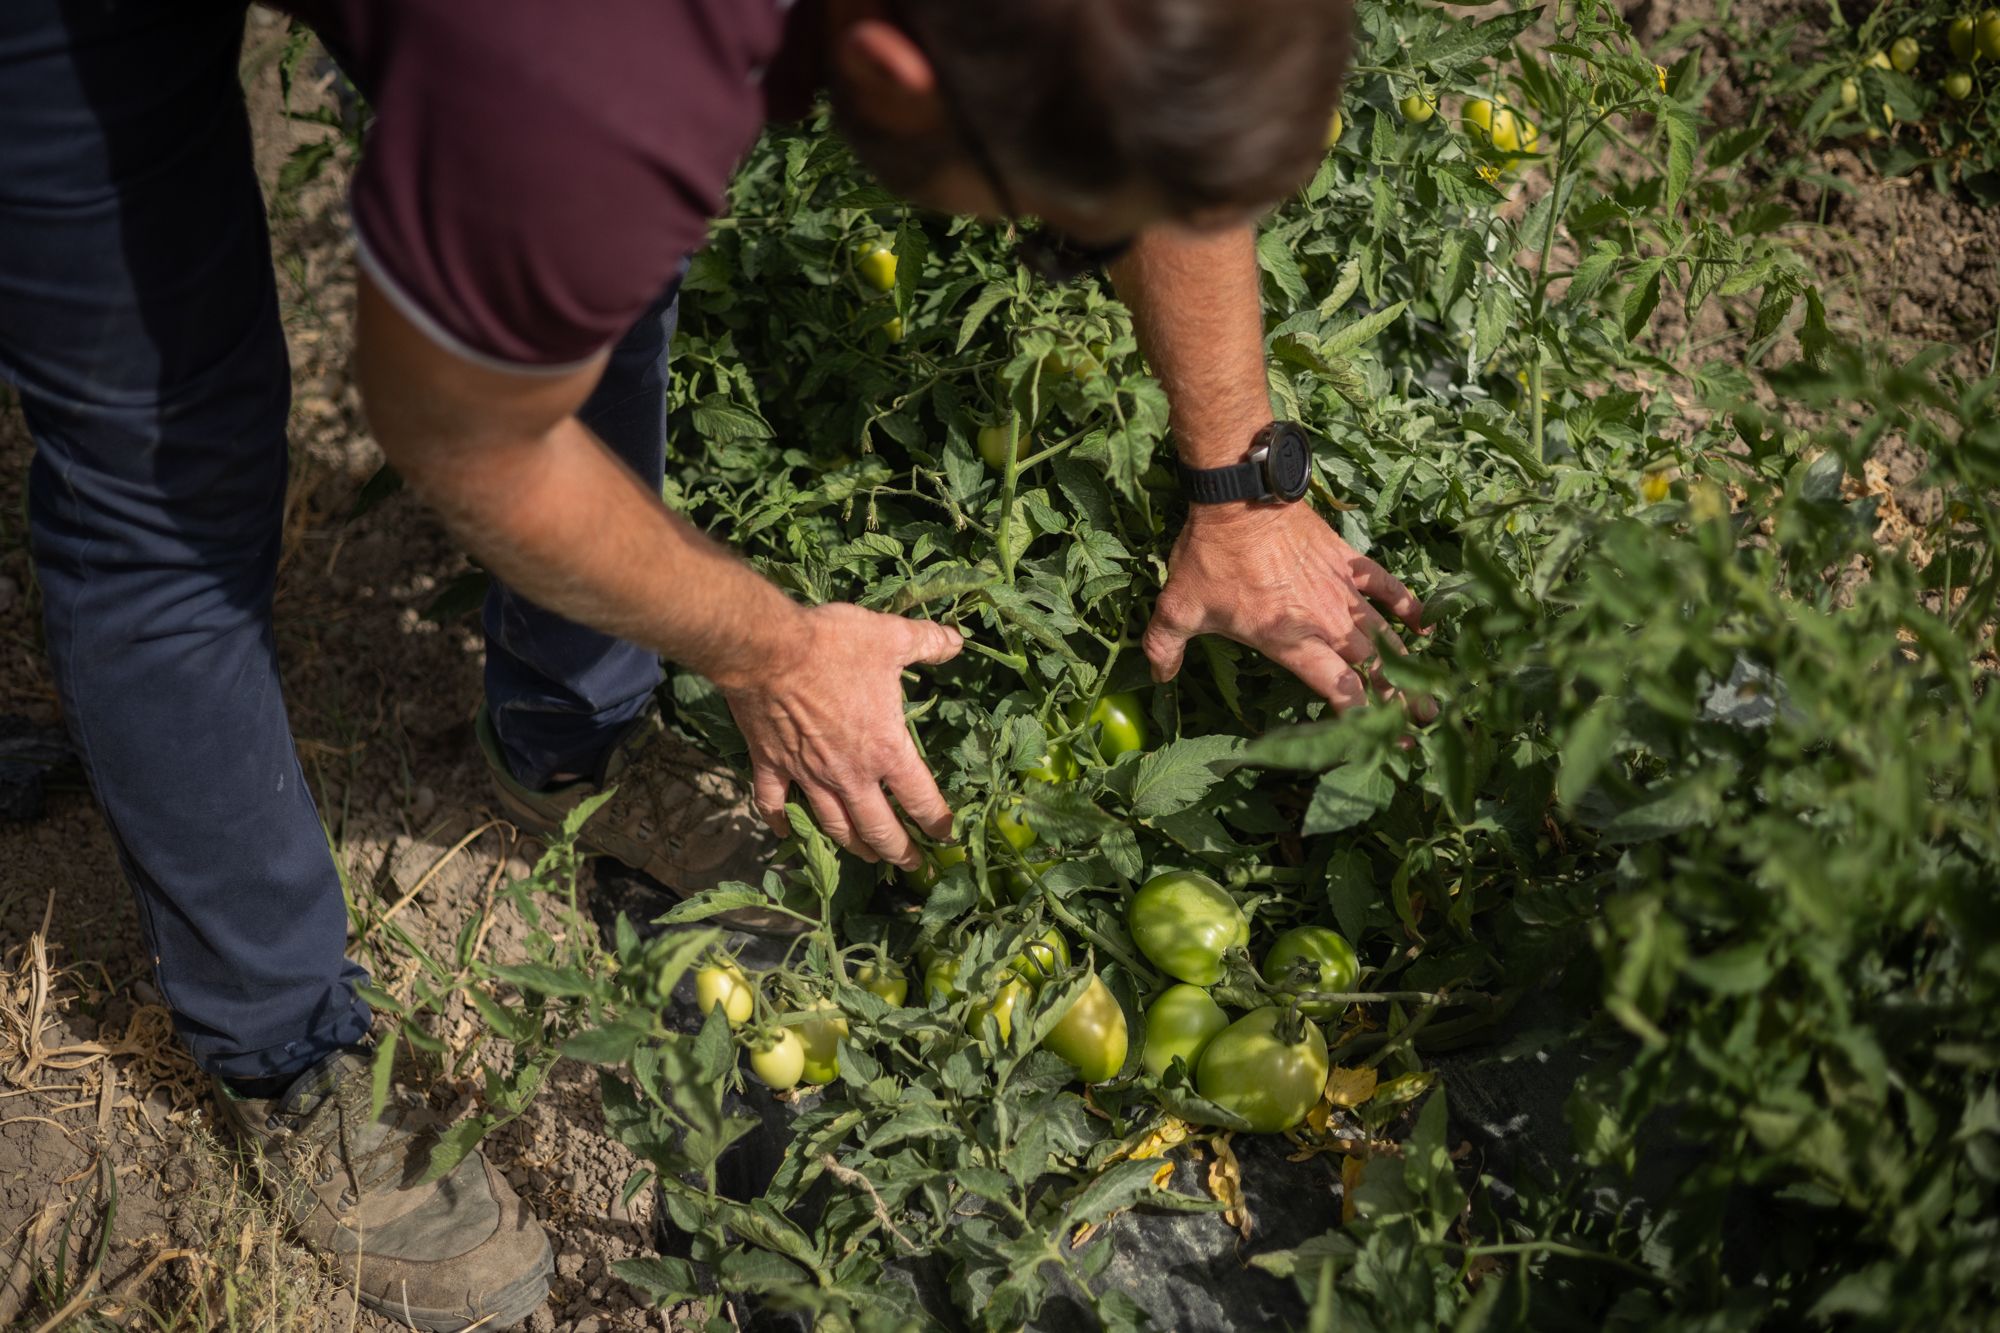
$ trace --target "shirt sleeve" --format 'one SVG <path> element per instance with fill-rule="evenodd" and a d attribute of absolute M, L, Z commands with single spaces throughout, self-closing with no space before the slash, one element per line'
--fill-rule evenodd
<path fill-rule="evenodd" d="M 374 90 L 376 115 L 352 189 L 351 208 L 362 266 L 400 311 L 436 342 L 473 362 L 512 371 L 564 371 L 585 364 L 616 342 L 667 287 L 721 205 L 732 165 L 753 139 L 762 116 L 760 99 L 732 73 L 734 51 L 702 51 L 702 27 L 685 21 L 686 8 L 650 0 L 591 0 L 596 23 L 575 23 L 571 7 L 539 3 L 403 0 L 395 12 L 401 30 L 382 43 Z"/>

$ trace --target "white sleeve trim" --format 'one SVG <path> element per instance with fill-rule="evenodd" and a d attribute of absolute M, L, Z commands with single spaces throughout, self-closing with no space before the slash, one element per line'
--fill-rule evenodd
<path fill-rule="evenodd" d="M 399 285 L 375 256 L 357 219 L 350 214 L 350 222 L 355 241 L 358 265 L 403 317 L 421 332 L 432 343 L 458 358 L 486 370 L 507 374 L 555 377 L 570 375 L 602 361 L 611 349 L 609 345 L 588 356 L 566 364 L 552 365 L 511 362 L 476 350 L 450 332 Z"/>

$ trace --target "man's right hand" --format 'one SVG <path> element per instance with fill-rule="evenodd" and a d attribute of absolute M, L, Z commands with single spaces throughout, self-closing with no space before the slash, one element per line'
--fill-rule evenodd
<path fill-rule="evenodd" d="M 798 785 L 827 834 L 844 849 L 871 862 L 886 861 L 915 870 L 924 855 L 887 799 L 891 793 L 906 815 L 929 836 L 943 840 L 951 834 L 952 814 L 905 723 L 901 673 L 909 664 L 942 664 L 957 656 L 964 644 L 960 632 L 931 622 L 875 613 L 852 605 L 835 604 L 804 610 L 795 650 L 718 683 L 748 744 L 754 770 L 753 797 L 760 814 L 782 836 L 791 832 L 784 808 L 789 787 Z"/>

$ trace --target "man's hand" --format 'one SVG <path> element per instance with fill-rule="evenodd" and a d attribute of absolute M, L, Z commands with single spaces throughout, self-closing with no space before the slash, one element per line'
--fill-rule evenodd
<path fill-rule="evenodd" d="M 1349 547 L 1308 504 L 1274 505 L 1195 505 L 1171 557 L 1170 575 L 1144 643 L 1158 681 L 1177 674 L 1188 638 L 1218 632 L 1256 649 L 1284 665 L 1341 711 L 1366 701 L 1368 684 L 1388 694 L 1377 659 L 1376 638 L 1403 649 L 1370 600 L 1418 631 L 1422 607 L 1403 585 Z M 1146 234 L 1112 273 L 1119 293 L 1131 307 L 1143 350 L 1168 391 L 1174 434 L 1183 461 L 1199 469 L 1241 462 L 1255 434 L 1271 420 L 1254 226 L 1246 224 L 1202 232 L 1161 229 Z M 1423 721 L 1435 713 L 1429 701 L 1414 701 L 1413 714 Z"/>
<path fill-rule="evenodd" d="M 1179 672 L 1188 639 L 1200 634 L 1219 633 L 1258 650 L 1291 671 L 1341 712 L 1366 702 L 1368 685 L 1382 698 L 1393 693 L 1380 668 L 1378 643 L 1400 652 L 1404 648 L 1371 600 L 1415 632 L 1421 632 L 1422 606 L 1407 588 L 1373 561 L 1357 553 L 1306 503 L 1277 506 L 1196 506 L 1171 556 L 1170 574 L 1143 642 L 1156 681 L 1167 681 Z M 1435 713 L 1428 701 L 1415 701 L 1411 709 L 1421 722 Z"/>
<path fill-rule="evenodd" d="M 953 814 L 914 744 L 904 720 L 901 671 L 911 663 L 940 664 L 957 656 L 964 643 L 958 631 L 929 622 L 880 614 L 849 605 L 825 605 L 804 613 L 805 630 L 790 653 L 736 680 L 717 681 L 748 744 L 754 770 L 753 797 L 759 812 L 780 836 L 791 832 L 784 808 L 789 786 L 798 785 L 828 835 L 843 848 L 870 862 L 885 860 L 915 870 L 923 856 L 885 794 L 885 784 L 907 815 L 932 838 L 950 835 Z"/>

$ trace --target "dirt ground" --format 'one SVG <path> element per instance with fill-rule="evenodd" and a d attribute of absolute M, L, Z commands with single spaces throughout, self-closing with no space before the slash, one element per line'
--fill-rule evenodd
<path fill-rule="evenodd" d="M 395 1325 L 359 1311 L 285 1234 L 217 1143 L 205 1084 L 171 1039 L 109 836 L 85 793 L 57 794 L 39 823 L 0 825 L 0 1326 L 385 1330 Z M 471 727 L 480 696 L 481 643 L 469 620 L 438 627 L 421 612 L 467 565 L 422 507 L 403 494 L 348 522 L 357 492 L 379 462 L 345 371 L 354 277 L 337 167 L 276 221 L 277 265 L 294 357 L 293 487 L 276 616 L 294 732 L 336 851 L 369 917 L 388 913 L 425 942 L 448 943 L 489 897 L 499 876 L 524 874 L 534 850 L 494 817 Z M 1821 166 L 1853 187 L 1826 195 L 1823 226 L 1804 240 L 1829 288 L 1832 321 L 1894 357 L 1938 341 L 1959 348 L 1953 364 L 1968 376 L 1992 365 L 2000 286 L 2000 215 L 1913 181 L 1877 179 L 1847 147 L 1824 151 Z M 550 1229 L 558 1255 L 554 1296 L 529 1326 L 537 1332 L 676 1328 L 669 1314 L 643 1310 L 606 1265 L 650 1250 L 648 1197 L 622 1209 L 617 1196 L 635 1161 L 602 1135 L 594 1074 L 566 1063 L 532 1113 L 487 1141 L 489 1150 Z M 22 520 L 30 441 L 12 404 L 0 397 L 0 714 L 58 721 Z M 280 112 L 274 59 L 282 31 L 266 16 L 253 16 L 245 69 L 268 180 L 294 144 L 325 132 L 288 122 Z M 1642 36 L 1656 36 L 1704 0 L 1646 0 L 1631 11 Z M 522 925 L 503 910 L 488 935 L 489 952 L 504 960 Z M 1743 90 L 1722 86 L 1710 109 L 1726 124 Z M 468 1106 L 471 1086 L 440 1089 L 443 1105 Z M 362 939 L 357 954 L 377 958 L 376 940 Z M 1731 329 L 1703 333 L 1726 347 Z M 393 964 L 377 980 L 397 985 Z"/>

